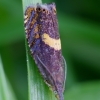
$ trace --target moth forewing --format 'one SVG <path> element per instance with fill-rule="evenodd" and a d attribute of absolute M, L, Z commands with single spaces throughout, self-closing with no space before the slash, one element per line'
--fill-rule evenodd
<path fill-rule="evenodd" d="M 60 36 L 58 30 L 58 24 L 56 12 L 56 7 L 54 3 L 50 3 L 52 4 L 39 4 L 27 7 L 26 11 L 25 9 L 24 23 L 26 35 L 27 41 L 33 58 L 39 69 L 41 74 L 43 77 L 45 81 L 52 89 L 56 94 L 59 99 L 60 100 L 64 100 L 63 96 L 64 86 L 65 88 L 66 73 L 65 68 L 66 70 L 66 65 L 64 57 L 62 55 L 60 39 Z"/>

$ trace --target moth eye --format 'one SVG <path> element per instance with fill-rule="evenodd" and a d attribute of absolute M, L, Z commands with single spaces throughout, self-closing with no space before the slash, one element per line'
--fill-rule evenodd
<path fill-rule="evenodd" d="M 45 12 L 47 10 L 44 9 L 41 11 Z"/>
<path fill-rule="evenodd" d="M 36 9 L 39 13 L 41 10 L 41 8 L 36 8 Z"/>
<path fill-rule="evenodd" d="M 38 8 L 39 13 L 41 10 L 41 8 Z"/>

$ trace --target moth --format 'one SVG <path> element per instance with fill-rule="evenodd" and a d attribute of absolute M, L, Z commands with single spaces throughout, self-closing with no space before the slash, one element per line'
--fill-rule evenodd
<path fill-rule="evenodd" d="M 61 45 L 60 37 L 58 29 L 58 22 L 56 13 L 56 7 L 55 3 L 50 3 L 52 4 L 38 4 L 31 6 L 27 7 L 26 11 L 25 9 L 24 19 L 24 23 L 26 36 L 29 47 L 33 58 L 39 69 L 39 70 L 43 77 L 47 85 L 52 88 L 53 91 L 55 92 L 58 99 L 59 100 L 64 100 L 63 94 L 64 90 L 65 83 L 66 77 L 66 63 L 64 57 L 62 56 Z"/>

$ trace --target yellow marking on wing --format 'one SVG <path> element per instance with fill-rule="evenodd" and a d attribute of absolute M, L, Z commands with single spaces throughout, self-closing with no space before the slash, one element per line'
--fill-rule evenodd
<path fill-rule="evenodd" d="M 48 34 L 44 33 L 42 36 L 42 41 L 46 42 L 44 43 L 55 49 L 56 50 L 60 50 L 61 48 L 61 44 L 60 39 L 55 39 L 51 38 Z"/>
<path fill-rule="evenodd" d="M 35 14 L 34 18 L 32 20 L 31 25 L 31 29 L 35 23 L 37 18 L 38 18 L 38 14 Z"/>
<path fill-rule="evenodd" d="M 39 34 L 36 34 L 35 38 L 39 38 Z"/>
<path fill-rule="evenodd" d="M 26 25 L 29 20 L 32 14 L 32 11 L 36 12 L 36 8 L 27 8 L 26 13 L 24 17 L 25 21 L 24 19 L 24 22 Z M 38 13 L 35 13 L 33 17 L 31 22 L 30 23 L 30 28 L 32 28 L 36 22 L 38 17 Z"/>
<path fill-rule="evenodd" d="M 34 18 L 31 23 L 31 28 L 32 28 L 36 21 Z"/>
<path fill-rule="evenodd" d="M 37 26 L 34 30 L 34 33 L 37 33 L 38 32 L 38 28 Z"/>
<path fill-rule="evenodd" d="M 39 30 L 39 24 L 37 24 L 34 30 L 34 33 L 37 33 Z"/>
<path fill-rule="evenodd" d="M 30 8 L 32 7 L 28 8 L 27 7 L 26 13 L 28 21 L 30 17 L 31 16 L 31 12 L 34 10 L 35 12 L 35 8 Z"/>

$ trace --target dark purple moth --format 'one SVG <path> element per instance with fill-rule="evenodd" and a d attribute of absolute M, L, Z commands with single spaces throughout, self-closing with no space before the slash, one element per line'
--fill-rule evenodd
<path fill-rule="evenodd" d="M 33 58 L 34 58 L 35 62 L 37 65 L 44 79 L 48 86 L 50 86 L 54 92 L 55 92 L 58 99 L 59 100 L 64 100 L 63 94 L 64 90 L 65 81 L 66 77 L 65 69 L 66 65 L 65 61 L 62 55 L 61 46 L 60 38 L 58 30 L 58 23 L 56 13 L 56 7 L 54 3 L 50 4 L 39 4 L 32 6 L 27 7 L 24 17 L 24 21 L 26 36 L 31 53 Z"/>

